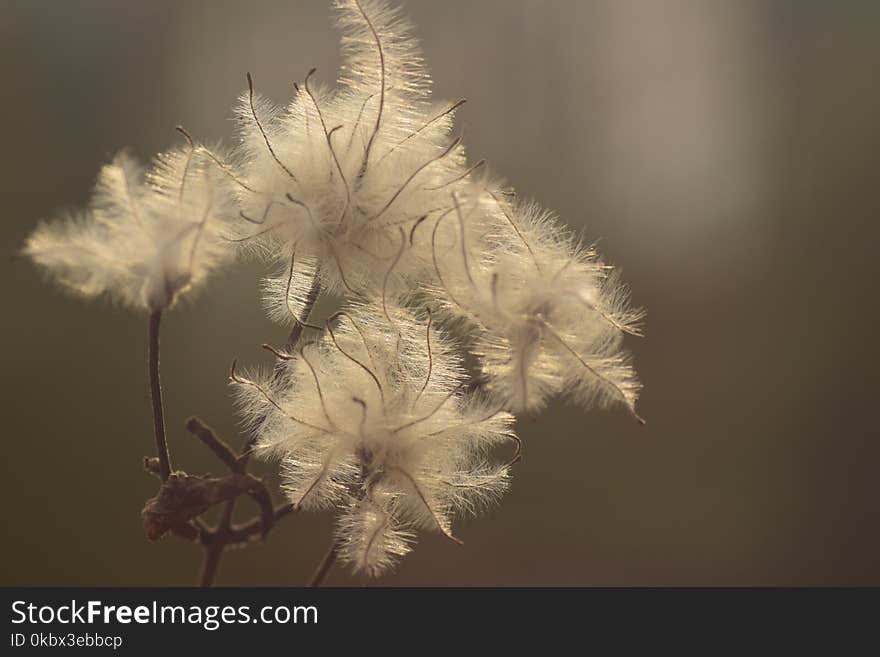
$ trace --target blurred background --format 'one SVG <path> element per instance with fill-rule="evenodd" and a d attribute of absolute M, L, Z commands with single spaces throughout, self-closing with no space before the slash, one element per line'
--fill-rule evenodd
<path fill-rule="evenodd" d="M 427 534 L 384 585 L 880 585 L 880 449 L 876 424 L 880 143 L 880 4 L 872 2 L 663 0 L 407 0 L 441 97 L 470 99 L 457 117 L 474 160 L 484 157 L 525 196 L 532 196 L 598 243 L 606 259 L 622 268 L 637 304 L 647 308 L 646 337 L 629 342 L 645 387 L 639 409 L 649 424 L 640 428 L 623 412 L 591 412 L 556 403 L 536 421 L 519 422 L 526 452 L 502 505 L 481 518 L 457 523 L 464 548 Z M 282 103 L 312 65 L 330 83 L 338 65 L 338 39 L 326 1 L 295 0 L 0 0 L 0 123 L 4 127 L 0 174 L 4 206 L 0 245 L 13 254 L 39 220 L 87 202 L 98 168 L 123 146 L 144 159 L 175 142 L 177 123 L 208 143 L 232 138 L 231 109 L 251 70 L 260 91 Z M 3 426 L 2 486 L 4 527 L 1 585 L 181 585 L 195 582 L 201 550 L 176 540 L 145 541 L 138 512 L 158 486 L 140 467 L 153 447 L 146 375 L 146 319 L 100 303 L 82 304 L 49 287 L 30 263 L 8 257 L 2 261 Z M 281 343 L 285 331 L 264 319 L 256 290 L 262 267 L 250 263 L 216 278 L 199 297 L 168 315 L 163 326 L 163 375 L 174 464 L 194 474 L 220 468 L 183 428 L 184 418 L 197 413 L 237 445 L 240 439 L 226 384 L 229 361 L 266 362 L 260 342 Z M 265 544 L 226 554 L 217 584 L 296 585 L 304 583 L 330 542 L 331 515 L 305 514 L 282 521 Z M 335 569 L 329 584 L 359 584 L 345 570 Z"/>

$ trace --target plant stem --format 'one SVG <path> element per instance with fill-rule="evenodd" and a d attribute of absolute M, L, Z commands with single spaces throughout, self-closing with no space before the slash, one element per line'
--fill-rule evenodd
<path fill-rule="evenodd" d="M 317 301 L 321 291 L 321 285 L 317 272 L 313 280 L 311 286 L 306 295 L 303 308 L 298 319 L 299 321 L 295 322 L 288 336 L 285 347 L 288 352 L 292 351 L 297 345 L 314 306 Z"/>
<path fill-rule="evenodd" d="M 211 541 L 206 548 L 200 583 L 202 587 L 209 587 L 213 585 L 219 563 L 226 545 L 235 538 L 236 532 L 232 531 L 232 517 L 236 501 L 234 497 L 225 504 L 220 522 L 217 527 L 211 535 Z M 285 347 L 287 351 L 293 351 L 300 339 L 313 309 L 320 295 L 321 287 L 318 273 L 316 272 L 297 321 L 294 324 L 288 336 Z M 252 434 L 248 439 L 239 460 L 239 464 L 242 471 L 246 468 L 256 440 L 256 435 Z M 276 366 L 276 375 L 280 370 Z M 327 567 L 332 566 L 332 560 Z"/>
<path fill-rule="evenodd" d="M 213 585 L 219 563 L 223 553 L 235 505 L 235 497 L 228 501 L 224 507 L 219 525 L 212 536 L 212 540 L 207 547 L 205 554 L 200 581 L 200 586 L 205 587 L 209 587 Z"/>
<path fill-rule="evenodd" d="M 211 587 L 215 578 L 220 559 L 223 552 L 223 546 L 221 542 L 210 546 L 206 549 L 204 561 L 203 562 L 199 585 L 202 587 Z"/>
<path fill-rule="evenodd" d="M 312 311 L 321 293 L 321 286 L 319 272 L 315 272 L 310 288 L 307 293 L 303 306 L 297 319 L 289 332 L 285 345 L 285 349 L 289 354 L 293 352 L 301 338 Z M 245 445 L 241 460 L 243 466 L 247 465 L 256 442 L 257 436 L 252 433 Z M 283 361 L 278 361 L 272 375 L 279 378 L 283 370 Z"/>
<path fill-rule="evenodd" d="M 338 544 L 334 541 L 317 568 L 312 577 L 309 583 L 309 587 L 320 587 L 337 559 L 338 553 Z"/>
<path fill-rule="evenodd" d="M 166 437 L 163 405 L 159 366 L 159 338 L 162 309 L 149 313 L 149 347 L 148 352 L 150 384 L 154 431 L 157 453 L 159 460 L 159 472 L 163 481 L 167 480 L 171 472 L 171 466 Z"/>

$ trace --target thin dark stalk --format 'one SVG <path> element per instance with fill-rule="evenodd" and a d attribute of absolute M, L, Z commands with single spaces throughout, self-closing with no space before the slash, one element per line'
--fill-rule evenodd
<path fill-rule="evenodd" d="M 208 587 L 212 586 L 216 575 L 217 569 L 225 547 L 226 535 L 230 527 L 232 515 L 234 510 L 236 497 L 228 501 L 224 507 L 218 528 L 213 536 L 213 540 L 206 549 L 200 582 L 201 587 Z"/>
<path fill-rule="evenodd" d="M 301 338 L 312 311 L 320 295 L 321 287 L 319 272 L 316 271 L 299 316 L 295 320 L 285 344 L 285 351 L 292 354 Z M 240 461 L 243 467 L 247 465 L 257 437 L 251 434 L 246 443 Z M 274 371 L 274 376 L 280 376 L 283 370 L 284 360 L 279 360 L 276 364 Z"/>
<path fill-rule="evenodd" d="M 210 547 L 206 550 L 200 578 L 200 587 L 212 587 L 223 550 L 223 545 L 219 543 Z"/>
<path fill-rule="evenodd" d="M 221 558 L 227 544 L 240 540 L 249 527 L 235 529 L 232 525 L 232 518 L 235 507 L 236 497 L 225 503 L 220 521 L 214 531 L 208 534 L 200 582 L 201 586 L 208 587 L 213 585 Z M 321 286 L 318 272 L 316 272 L 302 309 L 289 334 L 285 345 L 286 351 L 291 352 L 296 348 L 321 291 Z M 246 443 L 244 449 L 236 465 L 244 472 L 255 444 L 256 436 L 251 434 Z M 287 514 L 293 508 L 286 505 L 275 512 L 279 517 Z M 275 371 L 277 376 L 281 371 L 281 360 Z"/>
<path fill-rule="evenodd" d="M 159 365 L 159 338 L 162 310 L 154 310 L 149 316 L 149 348 L 148 353 L 150 386 L 155 438 L 158 458 L 159 458 L 159 472 L 163 481 L 167 480 L 171 472 L 171 466 L 166 437 L 163 405 Z"/>
<path fill-rule="evenodd" d="M 321 285 L 318 273 L 316 273 L 306 297 L 305 302 L 298 319 L 292 327 L 285 345 L 287 353 L 291 353 L 297 345 L 314 306 L 317 301 L 321 291 Z"/>
<path fill-rule="evenodd" d="M 228 535 L 227 545 L 232 544 L 243 544 L 253 541 L 255 536 L 259 536 L 263 528 L 263 522 L 261 518 L 257 517 L 243 524 L 232 526 Z M 275 507 L 273 511 L 274 522 L 276 523 L 282 518 L 294 512 L 294 508 L 292 503 L 283 503 Z"/>
<path fill-rule="evenodd" d="M 325 555 L 309 581 L 309 587 L 320 587 L 326 578 L 336 561 L 338 554 L 338 544 L 334 542 Z"/>

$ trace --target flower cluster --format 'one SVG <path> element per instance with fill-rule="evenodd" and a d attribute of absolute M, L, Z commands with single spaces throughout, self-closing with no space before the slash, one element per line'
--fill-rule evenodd
<path fill-rule="evenodd" d="M 566 395 L 586 406 L 620 404 L 641 422 L 635 407 L 640 386 L 622 342 L 625 334 L 640 335 L 641 312 L 630 307 L 628 292 L 594 249 L 575 240 L 551 213 L 524 201 L 490 175 L 484 159 L 470 165 L 461 139 L 453 134 L 453 115 L 463 102 L 436 102 L 413 30 L 400 11 L 381 0 L 335 0 L 345 60 L 335 88 L 318 85 L 314 69 L 307 72 L 288 105 L 280 108 L 258 95 L 252 76 L 236 110 L 239 143 L 225 155 L 197 144 L 163 155 L 142 184 L 137 168 L 123 156 L 103 170 L 89 219 L 40 228 L 27 243 L 26 253 L 74 290 L 90 297 L 106 291 L 132 306 L 162 310 L 235 252 L 256 251 L 278 270 L 264 281 L 262 294 L 269 316 L 292 326 L 291 337 L 271 372 L 231 375 L 257 453 L 281 462 L 285 491 L 295 509 L 338 509 L 337 552 L 358 571 L 377 576 L 409 550 L 417 529 L 438 531 L 453 540 L 452 517 L 457 512 L 475 512 L 498 498 L 508 485 L 509 467 L 520 455 L 511 415 L 539 411 L 552 396 Z M 306 323 L 317 295 L 323 291 L 343 298 L 347 304 L 321 326 Z M 500 458 L 502 443 L 516 445 L 513 460 Z M 463 353 L 470 351 L 478 373 L 464 367 Z M 308 342 L 299 339 L 305 329 L 316 332 Z"/>

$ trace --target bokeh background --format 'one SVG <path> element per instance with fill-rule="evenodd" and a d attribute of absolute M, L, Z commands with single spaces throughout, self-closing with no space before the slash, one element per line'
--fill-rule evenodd
<path fill-rule="evenodd" d="M 645 385 L 640 410 L 648 425 L 640 428 L 623 412 L 591 412 L 558 403 L 536 420 L 519 423 L 527 449 L 503 504 L 483 518 L 458 523 L 463 549 L 430 534 L 382 585 L 880 585 L 880 449 L 876 419 L 880 142 L 880 3 L 735 0 L 407 0 L 441 97 L 470 99 L 458 116 L 473 158 L 485 157 L 519 189 L 557 211 L 574 229 L 598 240 L 605 258 L 622 268 L 637 303 L 647 308 L 647 338 L 629 342 Z M 339 62 L 330 8 L 321 0 L 50 0 L 0 0 L 1 248 L 11 257 L 38 220 L 86 203 L 98 168 L 123 146 L 145 159 L 175 141 L 178 122 L 207 142 L 232 138 L 231 109 L 251 70 L 261 92 L 282 103 L 311 66 L 329 83 Z M 102 303 L 81 304 L 48 287 L 29 263 L 5 256 L 0 283 L 2 296 L 3 532 L 0 585 L 169 585 L 194 583 L 201 555 L 195 546 L 168 539 L 150 545 L 143 536 L 138 512 L 157 485 L 140 467 L 152 444 L 146 373 L 146 320 Z M 283 330 L 264 319 L 256 290 L 262 267 L 248 263 L 215 279 L 204 293 L 166 318 L 163 361 L 170 439 L 176 464 L 192 473 L 219 468 L 182 428 L 185 417 L 197 413 L 236 444 L 239 439 L 225 379 L 232 356 L 253 364 L 266 358 L 258 344 L 283 340 Z M 330 541 L 330 515 L 288 517 L 265 544 L 225 555 L 219 584 L 293 585 L 305 582 Z M 337 568 L 330 584 L 360 583 Z"/>

